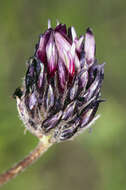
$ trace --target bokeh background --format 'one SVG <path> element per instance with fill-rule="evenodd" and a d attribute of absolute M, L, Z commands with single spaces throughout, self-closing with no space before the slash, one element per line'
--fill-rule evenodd
<path fill-rule="evenodd" d="M 26 69 L 25 65 L 26 61 L 33 53 L 34 47 L 38 39 L 38 35 L 44 31 L 47 27 L 47 21 L 49 17 L 52 21 L 54 27 L 57 19 L 66 24 L 75 26 L 78 35 L 83 34 L 88 26 L 92 27 L 95 34 L 97 49 L 97 57 L 100 63 L 107 62 L 105 66 L 105 78 L 102 90 L 102 97 L 108 100 L 101 105 L 99 111 L 101 117 L 95 124 L 91 133 L 88 131 L 82 134 L 73 141 L 55 145 L 39 160 L 22 174 L 14 179 L 0 189 L 7 190 L 59 190 L 63 190 L 67 189 L 72 190 L 126 190 L 126 98 L 126 87 L 125 83 L 126 79 L 126 1 L 120 0 L 49 0 L 0 0 L 0 173 L 11 167 L 15 163 L 20 160 L 32 150 L 37 145 L 37 139 L 28 132 L 25 136 L 24 133 L 24 126 L 18 117 L 15 100 L 13 100 L 11 96 L 16 87 L 20 86 Z"/>

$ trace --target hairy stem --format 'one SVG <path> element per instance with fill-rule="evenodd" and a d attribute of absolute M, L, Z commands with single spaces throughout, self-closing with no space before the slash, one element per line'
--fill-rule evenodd
<path fill-rule="evenodd" d="M 43 137 L 40 141 L 39 143 L 33 151 L 21 161 L 18 163 L 13 167 L 4 173 L 0 175 L 0 187 L 4 184 L 6 183 L 20 173 L 26 168 L 29 166 L 41 156 L 52 144 L 53 143 L 49 142 L 49 137 Z"/>

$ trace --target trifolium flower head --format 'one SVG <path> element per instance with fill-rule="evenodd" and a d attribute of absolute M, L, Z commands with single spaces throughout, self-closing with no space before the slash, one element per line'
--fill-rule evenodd
<path fill-rule="evenodd" d="M 77 36 L 75 29 L 71 27 L 67 29 L 65 24 L 59 24 L 53 29 L 49 21 L 48 28 L 40 37 L 33 56 L 28 59 L 27 70 L 21 90 L 17 88 L 14 94 L 16 98 L 18 111 L 21 119 L 24 123 L 27 129 L 36 136 L 40 138 L 43 136 L 50 136 L 53 142 L 58 142 L 70 139 L 85 129 L 92 124 L 94 120 L 96 120 L 97 116 L 95 116 L 101 101 L 100 94 L 101 87 L 104 76 L 104 64 L 98 64 L 95 55 L 95 39 L 92 31 L 89 27 L 85 34 L 80 37 Z"/>

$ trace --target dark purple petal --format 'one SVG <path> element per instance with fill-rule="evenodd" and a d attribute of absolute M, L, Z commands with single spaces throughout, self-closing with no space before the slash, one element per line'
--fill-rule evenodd
<path fill-rule="evenodd" d="M 64 120 L 66 120 L 72 116 L 75 110 L 76 102 L 75 100 L 74 102 L 73 102 L 67 106 L 65 110 L 64 111 L 62 118 Z"/>
<path fill-rule="evenodd" d="M 66 35 L 67 33 L 66 25 L 64 24 L 60 24 L 56 26 L 55 31 L 61 33 L 62 35 Z"/>
<path fill-rule="evenodd" d="M 67 140 L 74 136 L 78 129 L 74 124 L 73 126 L 72 126 L 65 130 L 63 130 L 59 138 L 60 138 L 61 141 Z"/>
<path fill-rule="evenodd" d="M 26 87 L 26 91 L 29 92 L 29 91 L 32 87 L 34 83 L 35 79 L 35 66 L 33 62 L 32 63 L 32 59 L 31 61 L 30 59 L 31 63 L 29 63 L 29 65 L 26 75 L 25 81 Z"/>
<path fill-rule="evenodd" d="M 88 89 L 87 90 L 86 95 L 85 93 L 84 97 L 87 102 L 93 95 L 94 97 L 94 95 L 97 91 L 97 95 L 99 93 L 100 89 L 104 76 L 104 64 L 100 65 L 98 65 L 96 66 L 96 70 L 94 74 L 96 75 L 95 78 L 95 79 Z"/>
<path fill-rule="evenodd" d="M 68 37 L 72 42 L 72 37 L 71 28 L 70 26 L 68 29 Z"/>
<path fill-rule="evenodd" d="M 51 33 L 51 29 L 47 30 L 44 34 L 40 36 L 39 42 L 37 46 L 36 53 L 35 54 L 38 59 L 42 61 L 40 62 L 46 63 L 46 45 L 49 39 Z"/>
<path fill-rule="evenodd" d="M 85 70 L 83 69 L 79 74 L 79 88 L 84 91 L 85 91 L 86 86 L 88 82 L 88 74 L 87 70 Z"/>
<path fill-rule="evenodd" d="M 41 69 L 42 62 L 41 64 L 40 60 L 36 59 L 36 57 L 32 57 L 34 58 L 30 58 L 29 63 L 28 72 L 27 70 L 25 81 L 26 87 L 26 91 L 29 92 L 29 90 L 33 90 L 33 88 L 39 87 L 38 85 L 39 81 L 39 77 Z"/>
<path fill-rule="evenodd" d="M 37 84 L 39 89 L 41 89 L 43 85 L 44 73 L 44 66 L 41 62 L 40 65 L 40 69 L 41 67 L 40 73 L 38 77 L 38 79 Z"/>
<path fill-rule="evenodd" d="M 51 129 L 56 127 L 57 124 L 62 115 L 62 111 L 59 112 L 46 120 L 42 123 L 42 129 L 44 126 L 44 130 L 47 132 Z"/>
<path fill-rule="evenodd" d="M 96 101 L 92 103 L 88 106 L 87 105 L 87 109 L 82 113 L 81 118 L 80 124 L 79 128 L 82 128 L 86 126 L 91 122 L 95 115 L 98 109 L 100 101 Z"/>
<path fill-rule="evenodd" d="M 73 85 L 70 90 L 70 100 L 73 100 L 77 95 L 78 94 L 78 90 L 79 86 L 78 87 L 79 83 L 78 85 L 78 80 L 79 79 L 75 78 Z"/>

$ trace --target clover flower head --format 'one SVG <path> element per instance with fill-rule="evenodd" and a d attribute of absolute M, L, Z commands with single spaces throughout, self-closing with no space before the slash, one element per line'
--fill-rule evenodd
<path fill-rule="evenodd" d="M 40 138 L 44 135 L 50 135 L 53 142 L 58 142 L 70 139 L 91 125 L 97 118 L 96 113 L 98 109 L 100 102 L 102 102 L 100 92 L 102 83 L 104 76 L 104 64 L 98 64 L 95 55 L 96 48 L 94 35 L 90 28 L 87 29 L 85 35 L 78 37 L 73 26 L 67 29 L 65 24 L 59 24 L 53 29 L 49 22 L 47 30 L 40 36 L 33 56 L 28 59 L 27 70 L 23 84 L 21 89 L 17 88 L 14 94 L 17 101 L 17 106 L 21 120 L 22 120 L 29 131 Z"/>

